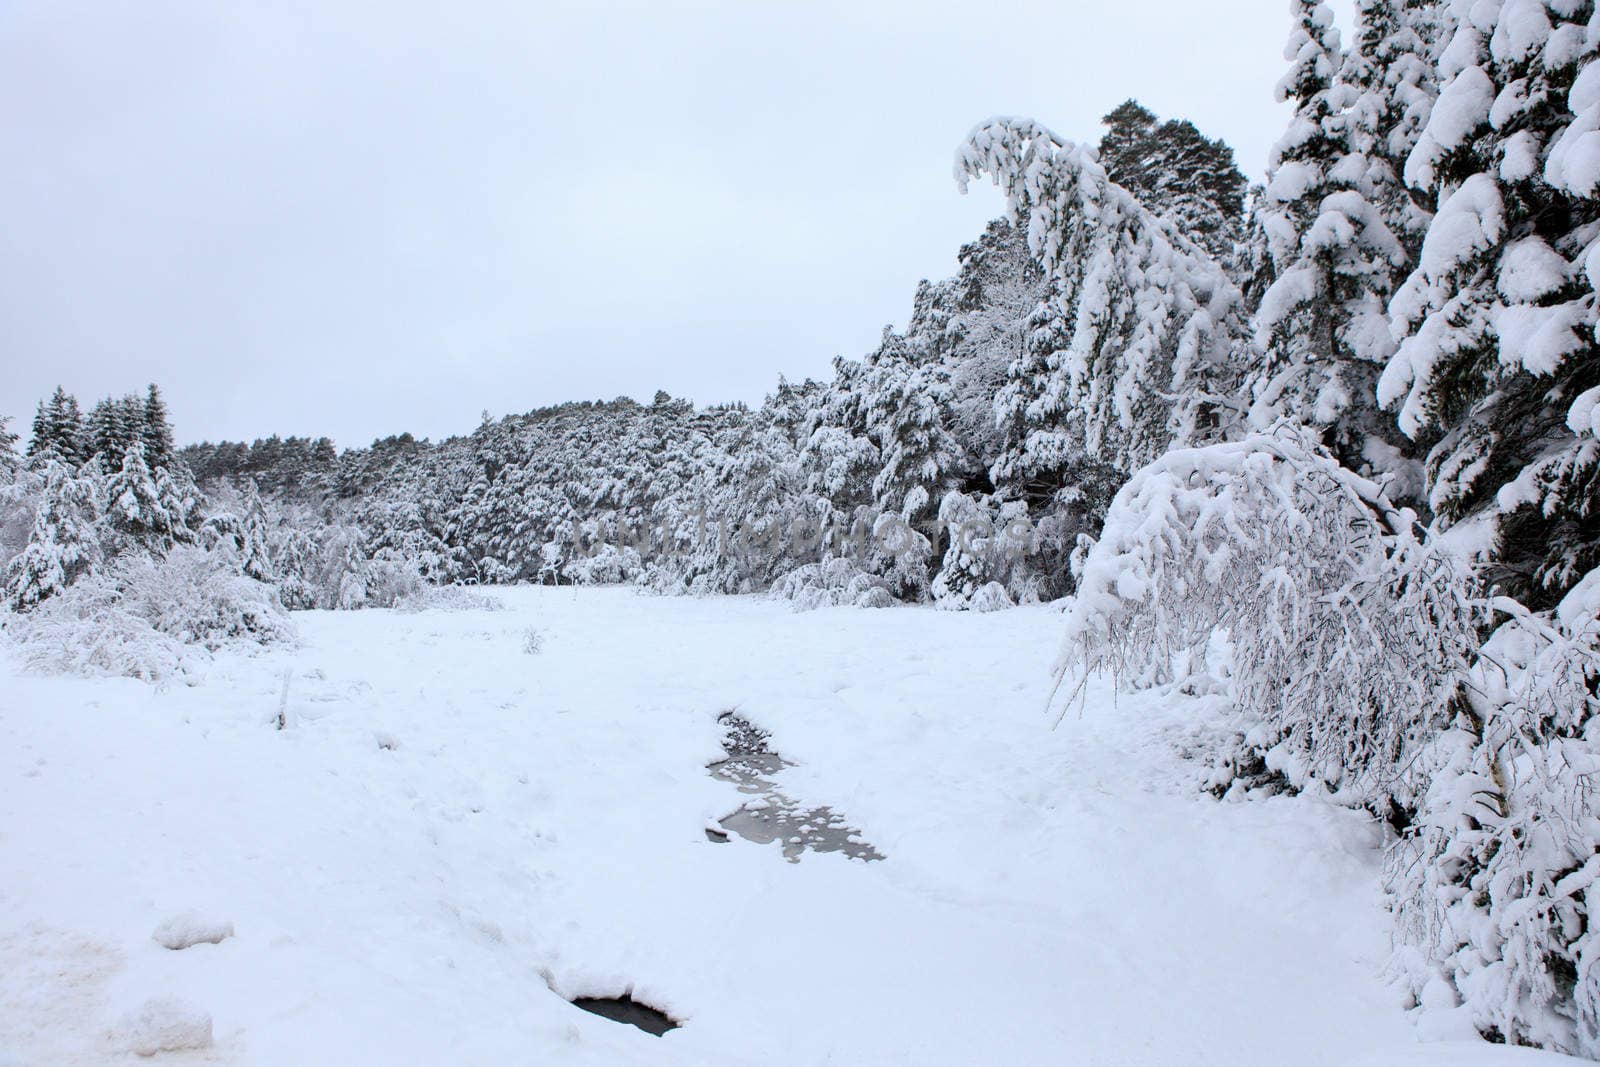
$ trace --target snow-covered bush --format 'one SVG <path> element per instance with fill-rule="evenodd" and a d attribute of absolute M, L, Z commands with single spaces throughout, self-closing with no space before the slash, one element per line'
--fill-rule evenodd
<path fill-rule="evenodd" d="M 523 634 L 522 650 L 525 654 L 534 655 L 542 651 L 544 643 L 544 631 L 534 627 L 528 627 Z"/>
<path fill-rule="evenodd" d="M 1594 571 L 1569 593 L 1551 619 L 1534 615 L 1502 598 L 1495 605 L 1511 617 L 1486 642 L 1452 721 L 1421 754 L 1430 782 L 1416 819 L 1387 858 L 1387 885 L 1397 913 L 1402 976 L 1418 999 L 1430 982 L 1445 981 L 1480 1032 L 1600 1059 L 1600 930 L 1593 924 L 1600 893 L 1600 666 L 1600 571 Z"/>
<path fill-rule="evenodd" d="M 1168 453 L 1136 474 L 1114 499 L 1103 533 L 1084 561 L 1080 588 L 1067 617 L 1067 636 L 1058 670 L 1110 671 L 1122 684 L 1141 687 L 1177 681 L 1203 668 L 1214 636 L 1225 632 L 1232 645 L 1232 688 L 1254 744 L 1297 785 L 1320 779 L 1352 802 L 1380 805 L 1409 788 L 1400 780 L 1405 759 L 1451 713 L 1473 652 L 1478 611 L 1467 575 L 1457 561 L 1418 542 L 1411 514 L 1387 506 L 1381 487 L 1346 470 L 1303 438 L 1287 433 Z"/>
<path fill-rule="evenodd" d="M 270 644 L 293 638 L 293 630 L 271 587 L 240 573 L 232 557 L 181 546 L 162 558 L 141 554 L 124 554 L 97 573 L 89 574 L 27 612 L 13 615 L 6 626 L 28 668 L 48 673 L 71 673 L 92 676 L 125 676 L 158 682 L 194 671 L 209 653 L 235 643 Z"/>
<path fill-rule="evenodd" d="M 579 555 L 564 566 L 564 577 L 578 584 L 619 584 L 635 580 L 642 574 L 643 567 L 639 552 L 631 546 L 619 547 L 613 544 L 600 544 L 592 551 Z"/>
<path fill-rule="evenodd" d="M 29 612 L 10 617 L 5 630 L 17 646 L 21 663 L 29 670 L 49 674 L 73 674 L 91 677 L 130 677 L 158 683 L 189 673 L 200 654 L 185 648 L 182 642 L 153 628 L 149 622 L 123 606 L 121 592 L 109 575 L 95 575 L 80 581 L 60 596 L 54 596 Z"/>
<path fill-rule="evenodd" d="M 925 600 L 929 592 L 929 562 L 933 556 L 933 547 L 927 536 L 911 525 L 902 513 L 892 512 L 878 513 L 871 507 L 858 508 L 849 531 L 840 529 L 833 539 L 854 565 L 864 572 L 878 577 L 885 588 L 897 600 L 916 602 Z"/>
<path fill-rule="evenodd" d="M 403 594 L 396 599 L 394 606 L 397 611 L 412 613 L 425 610 L 466 611 L 500 611 L 505 606 L 494 597 L 463 586 L 453 585 L 424 585 L 413 593 Z"/>
<path fill-rule="evenodd" d="M 982 613 L 1002 610 L 1016 605 L 1003 585 L 997 582 L 988 582 L 973 593 L 966 606 L 970 610 Z"/>
<path fill-rule="evenodd" d="M 880 578 L 864 572 L 848 560 L 831 557 L 821 562 L 803 565 L 785 575 L 773 588 L 772 596 L 792 601 L 795 612 L 833 606 L 851 606 L 872 608 L 892 606 L 897 601 Z"/>
<path fill-rule="evenodd" d="M 232 554 L 179 546 L 162 558 L 134 555 L 119 558 L 107 574 L 121 592 L 123 607 L 145 619 L 158 631 L 212 652 L 237 640 L 266 645 L 291 638 L 294 632 L 271 586 L 241 573 Z"/>
<path fill-rule="evenodd" d="M 416 562 L 407 560 L 375 559 L 353 561 L 342 577 L 335 606 L 341 610 L 357 610 L 365 608 L 392 608 L 411 598 L 419 596 L 427 586 Z"/>
<path fill-rule="evenodd" d="M 936 606 L 942 610 L 973 610 L 984 612 L 1014 606 L 1015 602 L 1007 589 L 1005 578 L 1024 588 L 1032 587 L 1025 563 L 1035 536 L 1020 505 L 996 511 L 987 499 L 978 499 L 953 491 L 941 501 L 938 517 L 949 542 L 939 571 L 930 588 Z"/>

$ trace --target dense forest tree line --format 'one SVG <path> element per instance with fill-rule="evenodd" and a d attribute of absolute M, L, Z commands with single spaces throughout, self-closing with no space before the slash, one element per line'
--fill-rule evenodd
<path fill-rule="evenodd" d="M 833 560 L 822 591 L 811 572 L 787 586 L 811 603 L 933 599 L 945 607 L 967 607 L 982 587 L 985 607 L 1063 594 L 1071 590 L 1070 557 L 1080 535 L 1090 535 L 1134 456 L 1109 460 L 1073 442 L 1038 401 L 1059 369 L 1038 341 L 1054 324 L 1046 276 L 1018 225 L 1000 219 L 960 252 L 957 276 L 918 287 L 906 331 L 885 330 L 880 346 L 860 360 L 838 359 L 831 382 L 782 383 L 761 407 L 723 406 L 701 409 L 660 392 L 648 405 L 628 399 L 563 405 L 483 423 L 471 434 L 431 444 L 404 434 L 336 455 L 329 441 L 292 438 L 189 446 L 181 452 L 200 484 L 253 480 L 270 498 L 355 521 L 369 552 L 414 558 L 436 581 L 637 580 L 660 590 L 744 592 L 770 588 L 788 572 Z M 1107 116 L 1106 148 L 1172 223 L 1195 227 L 1214 244 L 1238 235 L 1245 185 L 1229 149 L 1184 122 L 1165 122 L 1131 101 Z M 1169 435 L 1165 427 L 1145 444 L 1158 451 Z"/>
<path fill-rule="evenodd" d="M 338 453 L 327 439 L 276 438 L 172 450 L 158 395 L 99 403 L 86 417 L 62 391 L 40 405 L 25 462 L 7 447 L 6 592 L 13 610 L 35 612 L 112 559 L 200 544 L 291 608 L 390 605 L 417 583 L 632 582 L 660 592 L 773 592 L 807 606 L 925 601 L 956 610 L 1067 596 L 1064 667 L 1110 669 L 1123 683 L 1229 696 L 1216 711 L 1208 784 L 1220 795 L 1314 789 L 1373 813 L 1392 834 L 1386 884 L 1397 919 L 1397 974 L 1417 1004 L 1452 1011 L 1489 1038 L 1600 1056 L 1600 932 L 1589 922 L 1600 879 L 1600 811 L 1591 780 L 1600 760 L 1600 70 L 1600 19 L 1591 0 L 1359 0 L 1348 44 L 1325 3 L 1296 0 L 1279 97 L 1294 107 L 1261 186 L 1249 190 L 1226 145 L 1130 100 L 1108 113 L 1098 146 L 1075 143 L 1028 119 L 994 119 L 977 126 L 957 153 L 958 180 L 995 180 L 1011 211 L 961 250 L 955 277 L 917 287 L 908 324 L 822 381 L 780 382 L 761 406 L 698 407 L 670 396 L 562 405 L 498 419 L 438 443 L 402 435 Z"/>

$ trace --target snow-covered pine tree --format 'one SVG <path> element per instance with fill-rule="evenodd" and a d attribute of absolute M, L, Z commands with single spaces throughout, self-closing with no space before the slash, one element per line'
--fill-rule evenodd
<path fill-rule="evenodd" d="M 253 479 L 246 479 L 238 532 L 241 570 L 245 575 L 270 584 L 276 579 L 270 555 L 270 527 L 264 503 Z"/>
<path fill-rule="evenodd" d="M 118 551 L 137 549 L 162 554 L 180 539 L 177 519 L 169 509 L 174 501 L 158 488 L 156 477 L 145 462 L 142 444 L 135 442 L 123 454 L 119 470 L 108 478 L 105 488 L 105 517 Z"/>
<path fill-rule="evenodd" d="M 1029 252 L 1023 233 L 1007 219 L 992 221 L 980 237 L 962 247 L 958 255 L 960 271 L 952 281 L 934 286 L 926 299 L 931 309 L 927 342 L 947 370 L 949 389 L 947 425 L 983 478 L 999 455 L 1003 440 L 994 414 L 994 398 L 1006 382 L 1010 365 L 1023 355 L 1027 321 L 1044 292 L 1044 275 Z M 909 333 L 920 333 L 915 315 Z"/>
<path fill-rule="evenodd" d="M 270 547 L 272 568 L 278 579 L 277 590 L 284 607 L 291 610 L 313 609 L 319 606 L 317 595 L 317 545 L 313 534 L 308 530 L 285 524 L 274 530 Z"/>
<path fill-rule="evenodd" d="M 802 457 L 809 491 L 830 501 L 835 509 L 847 511 L 872 502 L 872 483 L 881 467 L 881 457 L 877 446 L 869 437 L 866 412 L 871 383 L 865 362 L 837 357 L 834 362 L 834 377 L 801 431 L 805 441 Z"/>
<path fill-rule="evenodd" d="M 1600 131 L 1600 65 L 1593 62 L 1600 43 L 1588 29 L 1594 4 L 1511 0 L 1503 5 L 1452 3 L 1439 70 L 1443 88 L 1405 168 L 1406 180 L 1439 202 L 1416 267 L 1390 303 L 1399 346 L 1378 383 L 1379 401 L 1398 410 L 1399 426 L 1427 452 L 1429 503 L 1443 524 L 1481 529 L 1480 547 L 1494 539 L 1485 578 L 1536 610 L 1551 607 L 1600 557 L 1600 348 L 1596 343 L 1597 289 L 1600 285 Z"/>
<path fill-rule="evenodd" d="M 1345 56 L 1327 4 L 1314 0 L 1296 0 L 1294 26 L 1285 54 L 1292 66 L 1278 87 L 1278 97 L 1297 106 L 1287 132 L 1270 155 L 1268 184 L 1259 205 L 1273 277 L 1256 310 L 1256 339 L 1264 360 L 1253 389 L 1252 423 L 1263 429 L 1284 418 L 1317 428 L 1330 451 L 1351 470 L 1395 473 L 1407 489 L 1417 483 L 1391 419 L 1377 410 L 1375 382 L 1393 347 L 1385 306 L 1405 272 L 1424 218 L 1402 186 L 1389 149 L 1406 143 L 1418 100 L 1426 98 L 1422 37 L 1408 21 L 1412 12 L 1398 3 L 1369 0 L 1360 5 L 1355 47 Z"/>
<path fill-rule="evenodd" d="M 89 411 L 85 419 L 84 430 L 86 446 L 91 455 L 101 457 L 102 465 L 110 472 L 126 450 L 127 429 L 123 416 L 123 409 L 107 397 L 96 403 Z"/>
<path fill-rule="evenodd" d="M 1414 254 L 1432 216 L 1433 201 L 1418 191 L 1406 191 L 1402 176 L 1405 163 L 1418 142 L 1439 89 L 1435 54 L 1439 48 L 1445 5 L 1444 0 L 1357 0 L 1354 40 L 1339 76 L 1353 89 L 1353 99 L 1343 126 L 1349 143 L 1369 166 L 1384 165 L 1373 177 L 1383 192 L 1377 204 L 1397 237 Z"/>
<path fill-rule="evenodd" d="M 151 383 L 141 406 L 140 436 L 145 448 L 147 462 L 154 468 L 171 466 L 174 451 L 173 430 L 169 419 L 165 402 L 157 386 Z"/>
<path fill-rule="evenodd" d="M 1231 148 L 1221 141 L 1208 138 L 1187 120 L 1160 120 L 1156 114 L 1131 98 L 1107 114 L 1102 121 L 1108 127 L 1099 144 L 1100 161 L 1110 179 L 1130 192 L 1150 211 L 1172 222 L 1179 231 L 1203 247 L 1217 262 L 1230 263 L 1241 231 L 1246 180 L 1237 167 Z"/>
<path fill-rule="evenodd" d="M 20 436 L 9 428 L 10 416 L 0 416 L 0 477 L 9 478 L 15 473 L 21 460 L 15 450 Z"/>
<path fill-rule="evenodd" d="M 942 491 L 963 458 L 959 444 L 944 423 L 948 404 L 948 385 L 941 365 L 919 361 L 905 339 L 886 328 L 880 347 L 868 360 L 867 392 L 863 399 L 868 436 L 877 444 L 882 464 L 873 482 L 873 504 L 881 513 L 900 512 L 907 520 L 917 520 Z"/>
<path fill-rule="evenodd" d="M 113 471 L 132 444 L 143 442 L 144 420 L 143 403 L 136 397 L 128 396 L 120 398 L 106 398 L 96 403 L 85 420 L 84 429 L 88 452 L 91 456 L 98 455 L 108 470 Z"/>
<path fill-rule="evenodd" d="M 49 460 L 27 547 L 7 567 L 5 590 L 7 606 L 16 611 L 26 610 L 64 589 L 93 568 L 104 556 L 99 524 L 100 490 L 91 474 L 76 475 L 64 460 Z"/>
<path fill-rule="evenodd" d="M 963 188 L 970 179 L 990 175 L 1005 193 L 1050 284 L 1029 325 L 1027 348 L 996 402 L 997 417 L 1006 428 L 1006 443 L 994 467 L 994 483 L 1030 478 L 1058 479 L 1078 456 L 1131 472 L 1174 443 L 1215 438 L 1239 421 L 1239 348 L 1245 331 L 1239 290 L 1207 253 L 1112 182 L 1091 151 L 1064 140 L 1034 121 L 1000 118 L 978 125 L 957 154 L 956 175 Z"/>
<path fill-rule="evenodd" d="M 40 403 L 32 425 L 32 436 L 28 449 L 28 457 L 57 457 L 75 467 L 87 459 L 83 419 L 76 399 L 59 385 L 50 398 Z"/>
<path fill-rule="evenodd" d="M 175 462 L 169 467 L 156 468 L 153 472 L 157 490 L 157 496 L 165 513 L 170 517 L 173 541 L 186 544 L 195 542 L 198 538 L 198 532 L 203 522 L 207 501 L 182 462 Z"/>

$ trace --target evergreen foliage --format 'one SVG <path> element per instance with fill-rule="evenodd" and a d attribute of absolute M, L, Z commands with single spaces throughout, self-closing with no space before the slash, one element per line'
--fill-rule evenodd
<path fill-rule="evenodd" d="M 1220 140 L 1208 138 L 1187 120 L 1160 120 L 1156 114 L 1130 98 L 1107 114 L 1102 121 L 1107 128 L 1099 144 L 1099 159 L 1110 180 L 1130 192 L 1145 207 L 1165 219 L 1219 261 L 1230 261 L 1241 234 L 1246 180 L 1235 163 L 1232 149 Z"/>
<path fill-rule="evenodd" d="M 50 398 L 40 403 L 32 424 L 32 434 L 28 450 L 29 457 L 57 458 L 76 466 L 87 460 L 89 454 L 85 450 L 85 443 L 83 419 L 77 401 L 59 385 Z"/>

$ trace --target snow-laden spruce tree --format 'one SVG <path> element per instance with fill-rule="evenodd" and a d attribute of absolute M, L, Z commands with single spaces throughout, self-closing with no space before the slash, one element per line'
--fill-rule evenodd
<path fill-rule="evenodd" d="M 1390 802 L 1410 803 L 1418 784 L 1406 773 L 1415 752 L 1449 716 L 1471 662 L 1479 613 L 1468 574 L 1456 559 L 1425 544 L 1411 512 L 1390 505 L 1381 486 L 1340 466 L 1307 431 L 1283 431 L 1205 447 L 1172 450 L 1135 474 L 1114 498 L 1102 534 L 1083 562 L 1078 592 L 1069 610 L 1060 673 L 1105 671 L 1132 688 L 1171 683 L 1204 671 L 1208 648 L 1220 638 L 1231 646 L 1233 692 L 1248 744 L 1266 754 L 1268 765 L 1300 787 L 1315 779 L 1335 789 L 1347 801 L 1388 814 Z"/>
<path fill-rule="evenodd" d="M 78 475 L 60 460 L 50 460 L 46 469 L 43 488 L 35 507 L 34 519 L 26 548 L 9 564 L 5 577 L 6 606 L 16 611 L 26 611 L 68 587 L 99 564 L 105 555 L 104 532 L 100 525 L 103 494 L 90 467 Z"/>
<path fill-rule="evenodd" d="M 1425 55 L 1428 23 L 1412 5 L 1370 0 L 1358 6 L 1356 39 L 1348 55 L 1342 50 L 1330 7 L 1316 0 L 1296 0 L 1294 25 L 1285 54 L 1292 66 L 1277 87 L 1278 100 L 1294 102 L 1295 116 L 1270 156 L 1267 185 L 1256 206 L 1266 240 L 1270 274 L 1254 318 L 1263 364 L 1254 386 L 1253 424 L 1264 429 L 1285 418 L 1320 429 L 1325 444 L 1346 467 L 1378 473 L 1404 468 L 1393 420 L 1377 411 L 1375 381 L 1394 348 L 1385 306 L 1406 272 L 1426 217 L 1401 184 L 1398 162 L 1414 142 L 1419 110 L 1427 107 L 1431 81 Z"/>
<path fill-rule="evenodd" d="M 1094 151 L 1063 139 L 1033 120 L 996 118 L 977 126 L 957 153 L 956 175 L 963 188 L 970 179 L 988 176 L 1003 190 L 1050 285 L 1032 321 L 1025 351 L 996 402 L 997 415 L 1008 435 L 993 475 L 996 483 L 1062 467 L 1080 455 L 1131 472 L 1174 443 L 1214 438 L 1239 420 L 1237 351 L 1244 333 L 1240 294 L 1219 265 L 1198 246 L 1109 180 Z"/>
<path fill-rule="evenodd" d="M 1600 281 L 1600 66 L 1593 61 L 1600 42 L 1590 28 L 1593 4 L 1528 0 L 1478 5 L 1460 0 L 1449 5 L 1439 98 L 1405 167 L 1406 180 L 1439 202 L 1415 269 L 1391 300 L 1390 311 L 1399 345 L 1378 383 L 1379 400 L 1397 411 L 1400 428 L 1426 450 L 1430 507 L 1444 524 L 1456 526 L 1490 556 L 1489 579 L 1533 608 L 1549 608 L 1600 559 L 1600 360 L 1596 288 Z"/>
<path fill-rule="evenodd" d="M 1022 354 L 1027 321 L 1043 293 L 1043 275 L 1027 249 L 1025 238 L 1011 221 L 995 219 L 977 239 L 963 246 L 958 254 L 960 269 L 955 277 L 920 291 L 907 332 L 933 349 L 949 380 L 946 422 L 975 469 L 986 470 L 996 460 L 1002 443 L 993 408 L 994 396 L 1003 387 L 1010 365 Z"/>
<path fill-rule="evenodd" d="M 949 428 L 949 367 L 932 356 L 921 338 L 909 338 L 885 328 L 879 346 L 862 361 L 837 360 L 835 379 L 808 423 L 805 462 L 813 474 L 813 487 L 827 494 L 838 509 L 846 512 L 867 504 L 881 512 L 902 512 L 908 499 L 918 502 L 908 520 L 930 513 L 945 490 L 968 467 L 965 450 Z"/>
<path fill-rule="evenodd" d="M 276 579 L 270 553 L 270 525 L 265 504 L 253 479 L 247 479 L 242 501 L 242 515 L 240 519 L 238 544 L 241 571 L 248 577 L 270 584 Z"/>
<path fill-rule="evenodd" d="M 677 533 L 670 553 L 664 553 L 651 568 L 650 583 L 655 589 L 700 592 L 748 592 L 765 589 L 784 572 L 815 560 L 816 548 L 804 555 L 793 535 L 795 524 L 815 517 L 821 500 L 805 491 L 799 435 L 823 387 L 811 380 L 797 386 L 783 380 L 754 416 L 730 418 L 712 429 L 694 461 L 699 469 L 679 491 L 663 498 L 653 509 L 650 521 L 656 528 Z M 637 556 L 637 547 L 626 544 L 622 547 Z"/>
<path fill-rule="evenodd" d="M 129 449 L 136 445 L 144 446 L 146 431 L 146 402 L 133 394 L 119 398 L 108 397 L 96 403 L 84 420 L 85 446 L 90 456 L 98 455 L 109 470 L 114 471 L 117 464 Z"/>
<path fill-rule="evenodd" d="M 89 459 L 83 423 L 83 418 L 77 399 L 58 386 L 50 398 L 40 402 L 32 424 L 32 434 L 27 453 L 29 457 L 59 458 L 75 467 Z"/>
<path fill-rule="evenodd" d="M 292 610 L 312 609 L 325 605 L 318 600 L 318 576 L 320 561 L 319 548 L 315 534 L 308 523 L 302 526 L 287 521 L 271 531 L 269 537 L 270 556 L 280 598 L 285 608 Z"/>
<path fill-rule="evenodd" d="M 189 540 L 181 514 L 174 514 L 176 499 L 171 492 L 163 493 L 144 458 L 142 443 L 134 441 L 122 455 L 120 468 L 107 479 L 104 488 L 104 518 L 111 536 L 116 543 L 115 551 L 136 550 L 159 553 L 182 540 Z"/>
<path fill-rule="evenodd" d="M 0 478 L 8 479 L 14 475 L 20 464 L 20 458 L 15 450 L 20 436 L 9 428 L 10 416 L 0 416 Z"/>
<path fill-rule="evenodd" d="M 141 418 L 139 423 L 140 439 L 144 446 L 147 460 L 154 468 L 171 467 L 174 452 L 173 431 L 168 415 L 165 401 L 156 385 L 151 383 L 141 406 Z"/>

